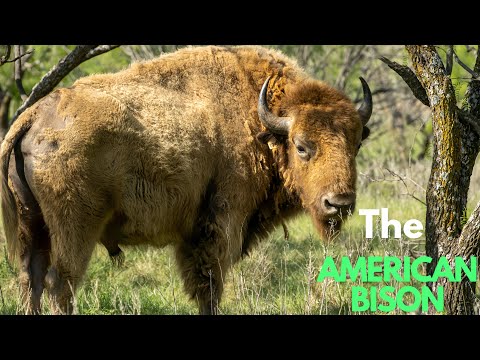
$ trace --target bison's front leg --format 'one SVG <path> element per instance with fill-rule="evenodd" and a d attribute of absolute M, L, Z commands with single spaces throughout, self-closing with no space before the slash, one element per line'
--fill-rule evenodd
<path fill-rule="evenodd" d="M 200 216 L 197 220 L 192 234 L 176 247 L 177 261 L 183 277 L 185 288 L 189 295 L 198 302 L 200 314 L 217 314 L 218 306 L 222 295 L 225 277 L 228 270 L 241 256 L 242 232 L 242 225 L 246 216 L 238 209 L 239 199 L 235 202 L 237 208 L 233 208 L 229 205 L 234 203 L 228 195 L 218 194 L 216 186 L 209 186 L 202 205 L 199 211 Z"/>
<path fill-rule="evenodd" d="M 206 315 L 213 314 L 217 314 L 219 304 L 223 290 L 224 275 L 228 268 L 228 262 L 225 255 L 226 240 L 224 231 L 214 223 L 206 223 L 188 240 L 181 243 L 176 250 L 177 259 L 184 281 L 185 288 L 188 294 L 198 302 L 200 314 Z"/>

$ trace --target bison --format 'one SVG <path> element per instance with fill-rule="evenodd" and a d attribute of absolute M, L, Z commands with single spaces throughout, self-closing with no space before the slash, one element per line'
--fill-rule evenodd
<path fill-rule="evenodd" d="M 321 236 L 325 238 L 339 231 L 344 217 L 355 205 L 356 168 L 355 159 L 362 141 L 370 133 L 366 126 L 372 111 L 371 91 L 362 77 L 364 99 L 358 110 L 344 94 L 309 76 L 292 60 L 279 52 L 261 47 L 208 47 L 186 48 L 149 61 L 139 62 L 118 73 L 94 75 L 79 79 L 70 87 L 56 90 L 25 111 L 10 128 L 1 146 L 2 187 L 1 191 L 2 211 L 9 258 L 18 262 L 23 299 L 30 313 L 40 313 L 40 296 L 46 287 L 55 313 L 71 313 L 73 295 L 85 272 L 96 243 L 102 243 L 113 257 L 121 255 L 120 246 L 146 244 L 159 247 L 173 245 L 186 292 L 197 301 L 201 315 L 217 313 L 226 273 L 259 240 L 291 216 L 305 210 L 309 212 Z"/>

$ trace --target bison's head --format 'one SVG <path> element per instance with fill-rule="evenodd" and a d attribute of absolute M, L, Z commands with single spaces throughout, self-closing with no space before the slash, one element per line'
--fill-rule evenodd
<path fill-rule="evenodd" d="M 342 222 L 354 209 L 356 196 L 355 189 L 357 175 L 355 159 L 362 141 L 368 136 L 369 130 L 366 126 L 372 111 L 372 97 L 368 85 L 364 79 L 360 78 L 363 87 L 364 101 L 357 110 L 350 100 L 342 93 L 318 81 L 310 80 L 286 88 L 285 95 L 276 111 L 281 117 L 268 110 L 267 100 L 268 78 L 264 83 L 259 97 L 258 106 L 259 117 L 268 131 L 260 134 L 259 139 L 265 142 L 270 141 L 281 142 L 286 158 L 285 170 L 290 179 L 288 184 L 299 196 L 304 206 L 311 214 L 322 237 L 327 238 L 341 229 Z"/>

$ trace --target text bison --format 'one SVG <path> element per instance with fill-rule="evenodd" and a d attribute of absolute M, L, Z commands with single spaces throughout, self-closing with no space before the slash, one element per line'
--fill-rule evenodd
<path fill-rule="evenodd" d="M 216 313 L 227 271 L 260 239 L 290 216 L 306 209 L 324 239 L 340 229 L 342 218 L 354 208 L 356 175 L 355 158 L 362 140 L 370 133 L 365 126 L 372 112 L 371 92 L 362 78 L 364 100 L 358 111 L 344 94 L 310 77 L 293 61 L 278 52 L 259 47 L 197 47 L 184 49 L 149 61 L 137 63 L 119 73 L 88 76 L 76 81 L 72 87 L 56 90 L 25 111 L 15 122 L 7 134 L 1 148 L 2 185 L 2 209 L 9 256 L 19 261 L 22 292 L 29 313 L 40 312 L 40 298 L 45 286 L 51 298 L 54 313 L 72 313 L 72 297 L 84 274 L 96 242 L 102 243 L 113 258 L 121 253 L 119 246 L 143 244 L 158 246 L 173 245 L 186 290 L 197 303 L 202 314 Z"/>

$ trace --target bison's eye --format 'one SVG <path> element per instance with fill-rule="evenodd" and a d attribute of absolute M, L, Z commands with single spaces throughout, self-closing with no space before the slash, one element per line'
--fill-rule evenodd
<path fill-rule="evenodd" d="M 309 142 L 303 139 L 299 139 L 298 137 L 295 137 L 292 142 L 295 147 L 297 154 L 302 160 L 307 161 L 312 157 L 315 155 L 315 144 L 311 142 Z"/>
<path fill-rule="evenodd" d="M 301 145 L 297 145 L 296 147 L 299 154 L 301 155 L 306 153 L 306 152 L 305 148 Z"/>
<path fill-rule="evenodd" d="M 300 157 L 305 160 L 308 160 L 310 156 L 307 150 L 303 145 L 297 144 L 296 146 L 297 152 Z"/>

